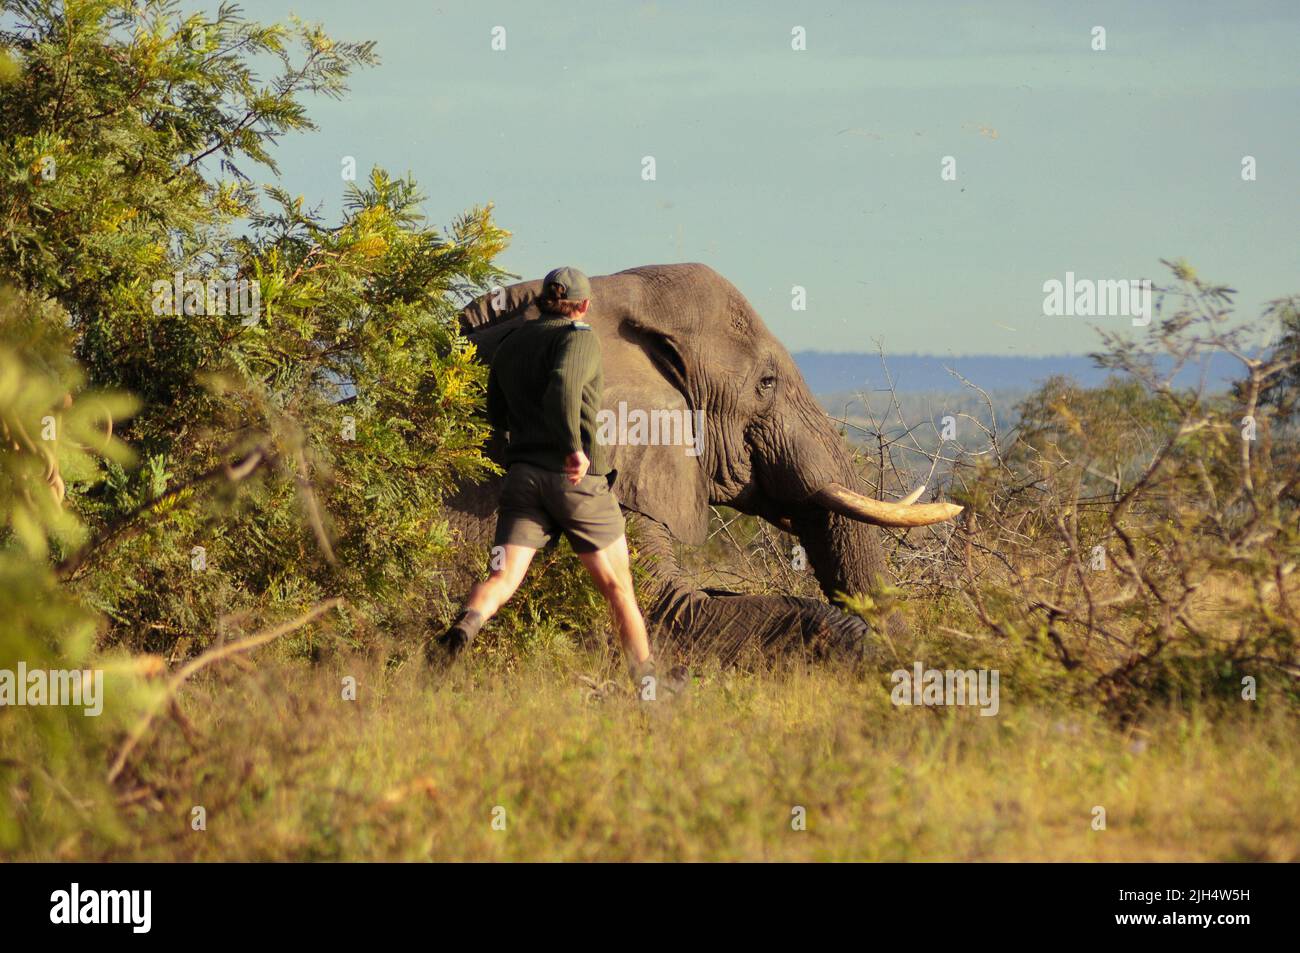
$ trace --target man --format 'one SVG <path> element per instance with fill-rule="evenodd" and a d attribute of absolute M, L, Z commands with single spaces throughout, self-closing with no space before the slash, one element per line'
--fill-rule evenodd
<path fill-rule="evenodd" d="M 508 433 L 505 461 L 509 470 L 502 491 L 489 578 L 473 586 L 460 617 L 437 642 L 445 660 L 465 649 L 479 630 L 517 590 L 536 552 L 563 531 L 609 606 L 636 684 L 653 670 L 646 630 L 633 590 L 623 514 L 610 486 L 606 449 L 594 438 L 604 383 L 598 337 L 585 320 L 591 297 L 590 282 L 577 268 L 560 267 L 547 274 L 538 300 L 541 318 L 523 323 L 498 346 L 490 369 L 487 398 L 488 417 L 496 431 Z M 438 649 L 431 645 L 431 662 L 437 662 Z"/>

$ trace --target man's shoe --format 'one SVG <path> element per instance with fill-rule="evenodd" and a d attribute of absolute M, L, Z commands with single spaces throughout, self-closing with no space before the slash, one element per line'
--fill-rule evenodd
<path fill-rule="evenodd" d="M 480 613 L 474 610 L 464 610 L 445 634 L 429 641 L 426 650 L 426 660 L 432 669 L 442 668 L 449 664 L 472 643 L 474 636 L 485 621 Z"/>
<path fill-rule="evenodd" d="M 450 658 L 454 659 L 472 643 L 473 637 L 460 626 L 454 626 L 439 639 L 442 648 Z"/>
<path fill-rule="evenodd" d="M 629 667 L 629 675 L 635 692 L 641 701 L 652 701 L 656 699 L 657 693 L 657 677 L 655 663 L 653 657 L 648 657 L 640 662 L 630 662 Z"/>
<path fill-rule="evenodd" d="M 689 670 L 683 665 L 675 665 L 666 676 L 658 674 L 654 659 L 651 657 L 639 663 L 632 663 L 629 668 L 629 672 L 635 692 L 640 700 L 649 702 L 669 699 L 684 694 L 689 684 Z"/>

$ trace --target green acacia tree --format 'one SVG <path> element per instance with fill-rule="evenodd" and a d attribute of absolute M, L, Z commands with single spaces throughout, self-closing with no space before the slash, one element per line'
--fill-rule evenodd
<path fill-rule="evenodd" d="M 91 481 L 105 460 L 129 465 L 130 449 L 106 431 L 106 421 L 130 415 L 135 403 L 130 397 L 86 390 L 81 372 L 70 358 L 66 313 L 55 303 L 0 287 L 0 521 L 0 676 L 4 698 L 0 711 L 0 853 L 22 843 L 32 821 L 58 841 L 74 836 L 79 827 L 93 826 L 110 836 L 117 829 L 112 812 L 106 809 L 105 780 L 91 754 L 102 747 L 123 716 L 133 710 L 134 689 L 114 682 L 123 701 L 107 719 L 89 718 L 73 707 L 39 706 L 16 708 L 19 677 L 24 670 L 81 670 L 87 667 L 94 650 L 97 617 L 57 580 L 49 562 L 50 548 L 82 546 L 87 537 L 86 528 L 66 504 L 65 482 Z M 80 802 L 68 792 L 81 791 Z"/>
<path fill-rule="evenodd" d="M 23 851 L 33 836 L 74 857 L 95 841 L 124 837 L 113 789 L 137 778 L 128 745 L 168 698 L 157 662 L 132 650 L 192 656 L 210 639 L 311 617 L 296 637 L 309 647 L 326 623 L 337 637 L 354 638 L 422 616 L 446 539 L 438 503 L 454 478 L 483 472 L 482 372 L 456 328 L 458 302 L 502 280 L 494 261 L 508 239 L 485 208 L 472 208 L 443 230 L 425 223 L 415 183 L 376 171 L 348 192 L 341 220 L 329 222 L 274 185 L 273 145 L 282 134 L 312 128 L 303 101 L 310 95 L 341 96 L 351 69 L 376 62 L 372 44 L 334 42 L 313 24 L 254 24 L 229 5 L 210 15 L 184 13 L 171 0 L 6 0 L 0 35 L 0 514 L 0 669 L 103 667 L 112 681 L 100 719 L 62 708 L 0 708 L 0 851 Z M 324 602 L 342 612 L 303 614 L 303 607 Z M 253 64 L 278 67 L 261 78 Z"/>
<path fill-rule="evenodd" d="M 214 14 L 185 13 L 172 0 L 11 0 L 1 34 L 9 78 L 0 91 L 0 276 L 30 300 L 55 305 L 88 387 L 137 397 L 138 412 L 112 421 L 113 432 L 135 451 L 137 464 L 104 457 L 70 472 L 59 455 L 66 495 L 60 508 L 89 528 L 84 537 L 50 536 L 50 557 L 66 586 L 102 615 L 100 640 L 160 651 L 203 643 L 223 620 L 251 628 L 331 594 L 345 597 L 344 635 L 419 617 L 444 542 L 438 501 L 452 479 L 490 467 L 482 455 L 481 372 L 454 327 L 459 301 L 502 280 L 494 261 L 508 239 L 485 208 L 472 208 L 443 230 L 425 223 L 415 183 L 377 171 L 349 192 L 341 221 L 327 222 L 304 202 L 253 176 L 275 173 L 274 144 L 285 133 L 313 128 L 303 102 L 312 95 L 343 96 L 351 70 L 377 62 L 372 43 L 337 42 L 311 23 L 261 25 L 225 4 Z M 205 287 L 230 281 L 255 294 L 257 314 L 222 312 Z M 183 288 L 170 301 L 160 288 Z"/>

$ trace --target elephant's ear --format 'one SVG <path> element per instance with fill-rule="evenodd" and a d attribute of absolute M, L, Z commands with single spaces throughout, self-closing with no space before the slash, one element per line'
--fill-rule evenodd
<path fill-rule="evenodd" d="M 460 312 L 460 327 L 462 334 L 469 335 L 480 329 L 487 328 L 516 317 L 536 317 L 535 301 L 541 290 L 542 283 L 539 279 L 497 288 L 475 299 Z"/>
<path fill-rule="evenodd" d="M 688 432 L 696 437 L 695 448 L 705 436 L 697 431 L 698 419 L 674 380 L 672 365 L 679 362 L 664 351 L 671 351 L 671 344 L 654 334 L 602 334 L 605 386 L 601 432 L 615 436 L 609 444 L 610 465 L 618 471 L 614 488 L 622 504 L 665 525 L 677 539 L 696 546 L 706 541 L 709 512 L 709 484 L 701 456 L 692 455 L 690 446 L 657 444 L 625 439 L 633 434 L 630 414 L 634 411 L 666 413 L 669 421 L 681 421 L 683 436 Z M 620 433 L 620 421 L 628 421 L 628 433 Z"/>

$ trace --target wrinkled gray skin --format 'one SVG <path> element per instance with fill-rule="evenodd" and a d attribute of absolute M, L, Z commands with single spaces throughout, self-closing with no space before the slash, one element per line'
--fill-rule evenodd
<path fill-rule="evenodd" d="M 703 544 L 712 502 L 772 521 L 789 520 L 828 599 L 838 592 L 862 592 L 890 578 L 876 528 L 826 511 L 808 497 L 833 481 L 862 492 L 842 438 L 813 397 L 791 357 L 736 288 L 706 265 L 643 266 L 592 280 L 592 303 L 586 319 L 599 336 L 604 366 L 604 407 L 616 411 L 621 400 L 630 408 L 704 410 L 706 427 L 701 455 L 692 458 L 679 446 L 611 446 L 617 476 L 614 488 L 628 518 L 635 559 L 649 570 L 650 585 L 638 590 L 655 649 L 733 659 L 753 648 L 767 654 L 800 647 L 820 656 L 838 652 L 875 656 L 876 639 L 863 622 L 818 599 L 697 590 L 680 576 L 671 543 Z M 476 300 L 463 311 L 460 324 L 486 362 L 507 330 L 539 315 L 534 303 L 540 281 L 519 283 Z M 450 500 L 452 524 L 468 544 L 486 551 L 491 542 L 501 478 L 466 487 Z M 499 461 L 500 444 L 496 439 L 488 452 Z"/>

